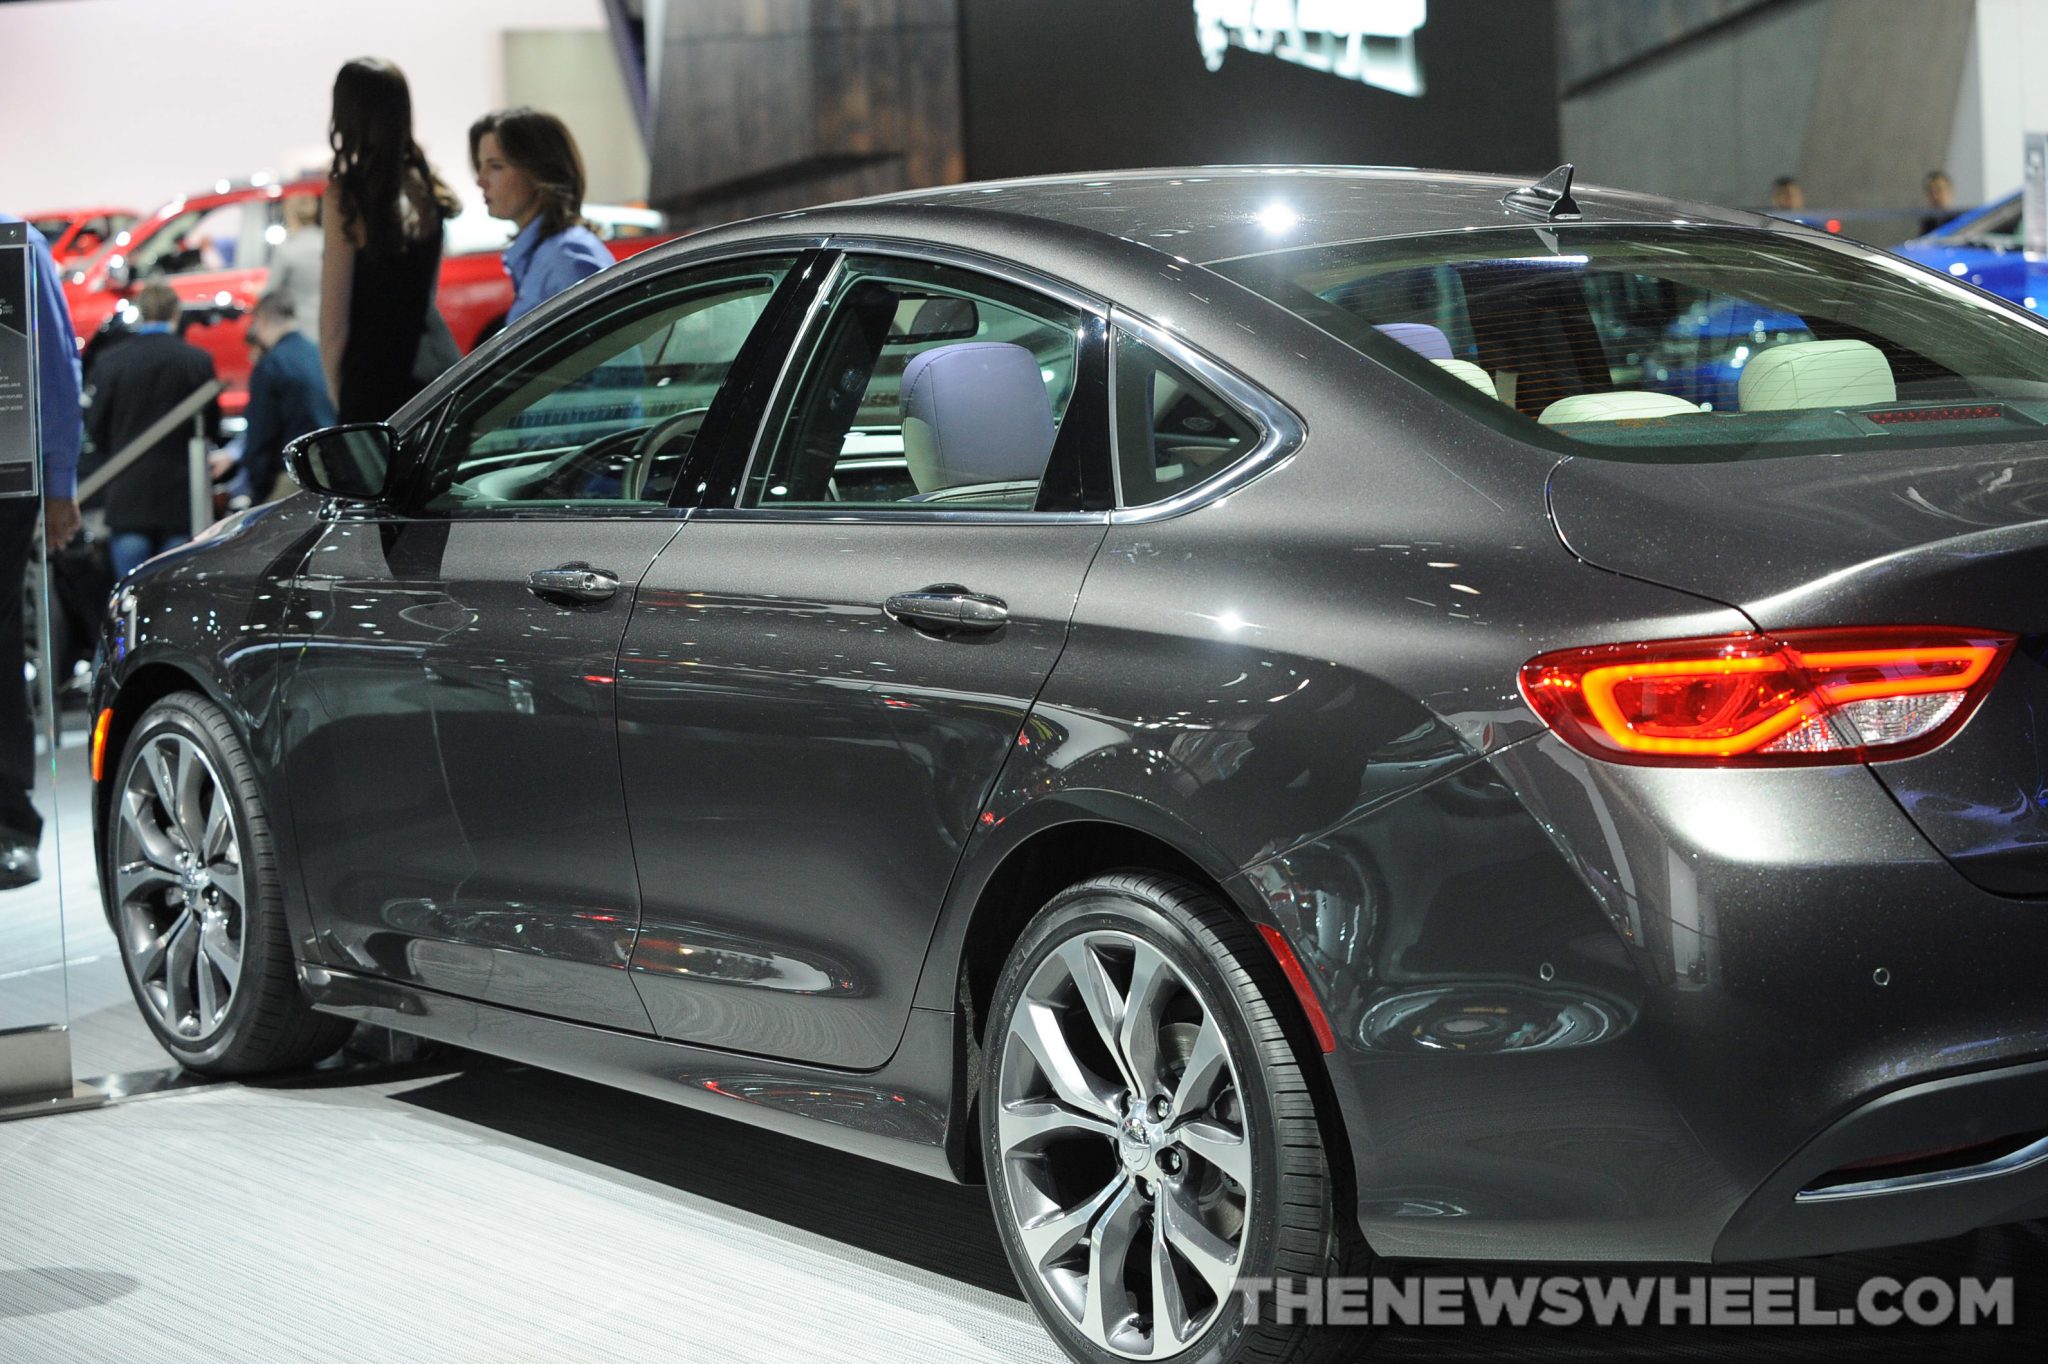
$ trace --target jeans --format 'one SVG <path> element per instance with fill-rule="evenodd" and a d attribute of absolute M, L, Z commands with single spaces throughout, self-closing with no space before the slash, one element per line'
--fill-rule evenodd
<path fill-rule="evenodd" d="M 29 497 L 0 501 L 0 830 L 34 846 L 40 835 L 43 821 L 29 798 L 35 779 L 34 733 L 24 668 L 25 654 L 24 621 L 25 575 L 33 531 L 42 514 L 42 498 Z"/>
<path fill-rule="evenodd" d="M 184 532 L 127 531 L 114 533 L 111 538 L 109 549 L 114 575 L 118 581 L 145 561 L 166 550 L 188 542 L 191 536 Z"/>

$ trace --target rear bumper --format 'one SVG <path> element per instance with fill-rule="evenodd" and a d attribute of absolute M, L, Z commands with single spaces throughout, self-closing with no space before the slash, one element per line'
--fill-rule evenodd
<path fill-rule="evenodd" d="M 1713 1249 L 1717 1262 L 1776 1259 L 1942 1238 L 1984 1226 L 2048 1215 L 2048 1061 L 1912 1085 L 1872 1101 L 1829 1126 L 1757 1190 L 1729 1222 Z M 1866 1163 L 1895 1153 L 1946 1152 L 1906 1166 L 1868 1168 Z"/>
<path fill-rule="evenodd" d="M 1707 1262 L 1825 1253 L 1939 1238 L 1993 1223 L 2048 1214 L 2048 1162 L 1849 1194 L 1811 1197 L 1843 1167 L 1943 1147 L 1960 1172 L 1995 1161 L 2048 1130 L 2047 904 L 1996 897 L 1969 883 L 1924 838 L 1865 768 L 1689 773 L 1588 763 L 1546 736 L 1511 747 L 1245 874 L 1252 900 L 1292 941 L 1340 1039 L 1326 1069 L 1349 1139 L 1362 1232 L 1390 1257 Z"/>

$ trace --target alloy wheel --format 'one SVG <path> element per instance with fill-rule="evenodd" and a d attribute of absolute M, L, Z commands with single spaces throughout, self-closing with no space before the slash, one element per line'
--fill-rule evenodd
<path fill-rule="evenodd" d="M 186 735 L 168 729 L 149 738 L 130 765 L 120 793 L 114 852 L 119 929 L 142 997 L 161 1027 L 182 1041 L 197 1041 L 217 1032 L 226 1017 L 240 979 L 248 919 L 244 868 L 229 797 L 206 750 Z"/>
<path fill-rule="evenodd" d="M 1007 1026 L 995 1115 L 1002 1170 L 1018 1245 L 1051 1300 L 1096 1346 L 1131 1359 L 1165 1358 L 1181 1353 L 1226 1311 L 1240 1268 L 1251 1215 L 1253 1155 L 1239 1080 L 1215 1009 L 1188 977 L 1152 945 L 1124 931 L 1092 931 L 1063 942 L 1032 972 Z"/>

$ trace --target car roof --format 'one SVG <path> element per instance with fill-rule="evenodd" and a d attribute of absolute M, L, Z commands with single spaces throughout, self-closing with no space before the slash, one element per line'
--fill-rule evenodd
<path fill-rule="evenodd" d="M 1302 165 L 1185 167 L 1061 175 L 955 185 L 858 200 L 780 218 L 805 219 L 826 230 L 840 211 L 857 211 L 870 223 L 877 211 L 939 207 L 1018 216 L 1084 228 L 1145 245 L 1188 262 L 1206 264 L 1279 249 L 1490 226 L 1529 226 L 1542 220 L 1504 208 L 1501 197 L 1539 178 L 1400 168 Z M 1680 222 L 1783 229 L 1777 219 L 1639 193 L 1573 185 L 1584 222 Z"/>
<path fill-rule="evenodd" d="M 216 183 L 211 187 L 176 197 L 141 215 L 143 221 L 150 223 L 175 216 L 192 208 L 210 209 L 227 203 L 270 198 L 325 189 L 325 176 L 308 174 L 294 177 L 236 180 Z"/>
<path fill-rule="evenodd" d="M 23 215 L 24 219 L 30 221 L 45 218 L 63 218 L 71 220 L 113 213 L 135 214 L 136 210 L 127 206 L 101 205 L 95 206 L 50 209 Z"/>

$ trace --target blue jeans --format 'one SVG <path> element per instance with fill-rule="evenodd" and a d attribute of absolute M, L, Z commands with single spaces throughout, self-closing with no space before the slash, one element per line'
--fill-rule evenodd
<path fill-rule="evenodd" d="M 116 532 L 112 535 L 109 548 L 113 571 L 118 581 L 145 561 L 166 550 L 188 542 L 191 538 L 188 533 L 178 532 L 155 533 L 138 531 Z"/>

